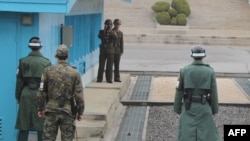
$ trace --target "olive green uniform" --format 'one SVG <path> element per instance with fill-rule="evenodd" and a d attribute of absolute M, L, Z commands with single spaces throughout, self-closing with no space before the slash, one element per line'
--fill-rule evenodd
<path fill-rule="evenodd" d="M 21 130 L 27 130 L 42 131 L 43 127 L 43 119 L 39 118 L 37 114 L 38 110 L 37 112 L 36 98 L 41 78 L 42 73 L 45 67 L 50 66 L 51 62 L 46 58 L 42 56 L 42 54 L 38 51 L 32 51 L 28 56 L 20 59 L 17 73 L 16 90 L 15 97 L 19 104 L 18 116 L 17 117 L 15 128 Z M 26 138 L 28 137 L 23 137 Z"/>
<path fill-rule="evenodd" d="M 112 82 L 113 65 L 114 57 L 114 47 L 113 43 L 114 35 L 112 31 L 112 30 L 107 31 L 101 30 L 100 29 L 98 36 L 101 40 L 100 50 L 99 61 L 99 65 L 98 72 L 97 81 L 100 82 L 103 80 L 103 74 L 105 65 L 106 63 L 106 70 L 105 74 L 106 78 L 107 81 Z"/>
<path fill-rule="evenodd" d="M 119 30 L 113 29 L 114 35 L 114 80 L 116 81 L 120 81 L 120 69 L 119 71 L 120 61 L 121 56 L 123 53 L 123 32 Z"/>
<path fill-rule="evenodd" d="M 65 60 L 59 60 L 57 64 L 47 68 L 44 70 L 37 100 L 39 111 L 45 111 L 45 118 L 44 127 L 43 132 L 44 130 L 43 139 L 46 140 L 53 141 L 56 139 L 59 126 L 61 130 L 61 141 L 72 141 L 74 137 L 75 129 L 75 118 L 72 114 L 71 109 L 71 105 L 70 101 L 74 94 L 77 104 L 79 108 L 77 112 L 78 115 L 82 115 L 84 110 L 83 88 L 80 74 L 77 71 L 77 70 L 68 65 Z"/>
<path fill-rule="evenodd" d="M 214 70 L 210 66 L 205 64 L 200 60 L 196 60 L 190 65 L 186 66 L 180 70 L 179 78 L 178 78 L 176 91 L 174 105 L 174 111 L 180 115 L 180 123 L 178 137 L 178 141 L 221 141 L 212 115 L 218 113 L 218 101 L 216 80 Z M 184 103 L 182 103 L 183 99 L 187 94 L 191 94 L 191 101 L 190 108 L 186 109 L 189 98 L 185 98 Z M 203 103 L 201 101 L 204 94 L 209 94 L 210 98 Z"/>

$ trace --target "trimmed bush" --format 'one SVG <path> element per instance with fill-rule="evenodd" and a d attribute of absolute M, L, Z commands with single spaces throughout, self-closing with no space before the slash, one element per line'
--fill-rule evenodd
<path fill-rule="evenodd" d="M 170 8 L 168 12 L 170 13 L 168 14 L 172 17 L 170 18 L 176 17 L 178 13 L 177 12 L 175 9 L 171 8 Z"/>
<path fill-rule="evenodd" d="M 187 18 L 185 14 L 179 14 L 176 16 L 177 24 L 178 25 L 186 25 L 187 23 Z"/>
<path fill-rule="evenodd" d="M 177 25 L 177 21 L 176 17 L 174 17 L 171 19 L 171 23 L 169 24 L 173 25 Z"/>
<path fill-rule="evenodd" d="M 155 19 L 156 17 L 156 21 L 161 25 L 178 25 L 185 26 L 187 23 L 187 18 L 191 13 L 191 11 L 187 0 L 173 0 L 170 2 L 161 0 L 161 1 L 156 2 L 151 8 L 156 14 Z"/>
<path fill-rule="evenodd" d="M 160 12 L 156 14 L 156 19 L 159 24 L 164 25 L 169 25 L 170 24 L 170 20 L 171 20 L 170 16 L 168 12 Z"/>
<path fill-rule="evenodd" d="M 172 8 L 177 9 L 175 10 L 179 13 L 177 14 L 181 14 L 181 13 L 186 15 L 188 17 L 189 16 L 191 12 L 190 7 L 187 1 L 185 0 L 172 0 L 171 5 Z"/>
<path fill-rule="evenodd" d="M 158 1 L 160 2 L 156 2 L 151 8 L 155 13 L 163 12 L 167 12 L 168 11 L 170 7 L 170 3 L 165 1 Z"/>

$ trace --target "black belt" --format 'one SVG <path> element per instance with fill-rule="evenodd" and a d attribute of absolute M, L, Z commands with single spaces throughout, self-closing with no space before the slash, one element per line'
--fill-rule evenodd
<path fill-rule="evenodd" d="M 202 97 L 200 96 L 192 96 L 191 99 L 192 102 L 201 102 L 202 101 Z"/>
<path fill-rule="evenodd" d="M 191 98 L 191 102 L 199 103 L 204 104 L 208 101 L 208 99 L 207 95 L 202 95 L 204 96 L 192 96 Z"/>

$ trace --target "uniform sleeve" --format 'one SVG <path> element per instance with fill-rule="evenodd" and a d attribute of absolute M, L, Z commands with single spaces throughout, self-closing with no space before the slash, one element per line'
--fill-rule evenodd
<path fill-rule="evenodd" d="M 211 88 L 210 95 L 210 102 L 212 110 L 213 115 L 214 114 L 218 113 L 219 107 L 218 101 L 217 86 L 216 80 L 215 73 L 213 73 L 212 78 Z"/>
<path fill-rule="evenodd" d="M 121 36 L 120 45 L 121 54 L 123 54 L 124 50 L 124 46 L 123 37 L 123 32 L 121 32 Z"/>
<path fill-rule="evenodd" d="M 77 105 L 79 106 L 78 115 L 83 115 L 85 105 L 84 100 L 83 87 L 80 75 L 79 73 L 76 73 L 76 77 L 75 84 L 74 94 L 75 96 Z"/>
<path fill-rule="evenodd" d="M 24 86 L 24 80 L 22 74 L 22 70 L 20 66 L 21 61 L 19 61 L 19 65 L 18 68 L 17 73 L 16 77 L 17 75 L 16 82 L 16 87 L 15 96 L 16 100 L 20 101 L 21 95 L 22 90 Z"/>
<path fill-rule="evenodd" d="M 37 96 L 37 101 L 38 111 L 44 111 L 45 109 L 45 105 L 47 101 L 47 89 L 48 91 L 47 86 L 46 76 L 45 73 L 43 73 L 41 79 L 41 81 Z"/>
<path fill-rule="evenodd" d="M 98 36 L 99 39 L 103 39 L 103 32 L 105 31 L 101 30 L 100 29 Z"/>
<path fill-rule="evenodd" d="M 176 85 L 176 89 L 174 103 L 174 112 L 178 113 L 179 114 L 181 113 L 182 101 L 184 93 L 183 81 L 181 75 L 181 73 L 180 73 L 177 80 Z"/>

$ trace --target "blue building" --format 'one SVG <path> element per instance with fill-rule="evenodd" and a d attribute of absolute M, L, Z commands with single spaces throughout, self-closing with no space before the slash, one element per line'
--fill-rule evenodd
<path fill-rule="evenodd" d="M 103 20 L 103 0 L 0 0 L 0 50 L 0 66 L 2 67 L 0 75 L 1 80 L 0 95 L 0 141 L 12 141 L 16 140 L 17 132 L 15 128 L 16 116 L 18 108 L 15 98 L 15 94 L 16 72 L 18 64 L 18 60 L 22 57 L 27 56 L 30 51 L 28 47 L 28 41 L 32 36 L 36 36 L 40 37 L 43 46 L 41 50 L 42 54 L 51 60 L 53 64 L 56 63 L 55 54 L 56 49 L 59 44 L 63 43 L 68 45 L 70 50 L 70 57 L 68 61 L 71 65 L 76 66 L 81 75 L 85 86 L 93 80 L 96 76 L 99 52 L 99 45 L 100 41 L 97 37 L 98 32 L 102 28 Z"/>

